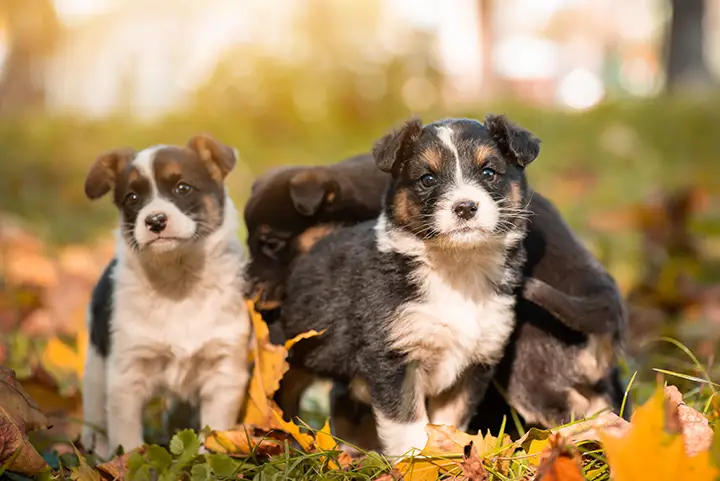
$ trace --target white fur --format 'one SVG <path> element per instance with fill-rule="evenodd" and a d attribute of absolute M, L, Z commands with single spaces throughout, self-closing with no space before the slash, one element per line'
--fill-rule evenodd
<path fill-rule="evenodd" d="M 476 183 L 463 178 L 460 159 L 457 147 L 453 139 L 453 131 L 448 125 L 436 128 L 436 134 L 443 144 L 452 152 L 455 162 L 455 173 L 454 184 L 438 201 L 434 220 L 437 231 L 447 237 L 449 241 L 458 246 L 472 246 L 486 239 L 497 226 L 500 219 L 500 213 L 498 207 L 486 190 Z M 458 202 L 471 201 L 476 203 L 478 207 L 477 214 L 467 221 L 459 217 L 453 212 L 453 208 Z"/>
<path fill-rule="evenodd" d="M 237 213 L 230 198 L 226 196 L 223 224 L 206 239 L 169 250 L 142 249 L 134 252 L 118 234 L 110 341 L 110 355 L 104 362 L 90 345 L 84 381 L 85 417 L 87 422 L 106 428 L 110 450 L 121 444 L 127 452 L 142 444 L 142 409 L 153 395 L 167 393 L 185 400 L 199 400 L 201 425 L 221 430 L 230 428 L 235 424 L 249 377 L 247 358 L 250 338 L 250 323 L 243 297 L 244 251 L 236 235 Z M 101 456 L 108 456 L 107 446 L 100 444 L 92 427 L 86 426 L 83 433 L 83 442 L 90 442 Z M 142 174 L 153 171 L 146 150 L 139 155 L 136 163 Z"/>
<path fill-rule="evenodd" d="M 436 403 L 437 412 L 430 411 L 430 419 L 439 423 L 456 425 L 467 416 L 467 390 L 456 386 L 471 365 L 482 363 L 493 365 L 498 362 L 514 326 L 514 297 L 497 293 L 493 285 L 501 281 L 504 273 L 505 252 L 503 239 L 488 238 L 486 242 L 469 249 L 449 249 L 424 242 L 407 232 L 389 227 L 385 215 L 380 215 L 376 227 L 378 247 L 382 252 L 395 251 L 415 258 L 420 264 L 412 274 L 420 288 L 420 298 L 403 305 L 392 322 L 390 341 L 394 348 L 407 353 L 409 359 L 418 363 L 417 380 L 421 393 L 426 399 L 441 395 L 449 389 L 455 388 L 454 392 L 440 403 Z M 378 423 L 380 439 L 392 445 L 395 453 L 409 449 L 409 445 L 401 445 L 403 439 L 408 439 L 404 427 L 401 433 L 383 435 Z"/>
<path fill-rule="evenodd" d="M 462 176 L 459 153 L 453 139 L 453 131 L 451 127 L 447 126 L 441 126 L 436 129 L 436 135 L 441 141 L 453 154 L 456 166 L 455 175 L 456 173 L 456 180 L 459 184 L 462 180 Z"/>
<path fill-rule="evenodd" d="M 395 421 L 385 416 L 378 410 L 373 410 L 376 421 L 378 436 L 382 444 L 384 453 L 390 456 L 401 456 L 410 454 L 413 449 L 421 450 L 424 448 L 428 438 L 425 428 L 429 422 L 426 416 L 417 421 L 406 423 Z"/>

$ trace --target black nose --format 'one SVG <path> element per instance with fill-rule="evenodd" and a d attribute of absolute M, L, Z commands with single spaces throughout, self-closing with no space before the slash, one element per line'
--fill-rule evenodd
<path fill-rule="evenodd" d="M 468 220 L 475 216 L 478 209 L 477 203 L 473 201 L 462 201 L 453 205 L 452 209 L 456 216 L 457 216 L 464 220 Z"/>
<path fill-rule="evenodd" d="M 149 230 L 154 233 L 159 233 L 166 229 L 167 223 L 167 216 L 162 213 L 157 213 L 149 215 L 145 218 L 145 223 Z"/>

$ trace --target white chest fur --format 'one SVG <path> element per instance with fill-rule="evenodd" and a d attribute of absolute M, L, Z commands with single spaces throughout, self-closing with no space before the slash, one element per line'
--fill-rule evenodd
<path fill-rule="evenodd" d="M 502 278 L 503 257 L 495 255 L 484 256 L 475 254 L 469 256 L 450 253 L 439 256 L 431 255 L 432 259 L 418 267 L 414 274 L 419 286 L 420 298 L 403 306 L 393 324 L 391 335 L 394 346 L 407 353 L 410 358 L 418 362 L 418 373 L 426 395 L 436 395 L 453 385 L 468 366 L 479 363 L 493 364 L 498 361 L 514 326 L 514 297 L 498 293 L 492 280 Z"/>
<path fill-rule="evenodd" d="M 249 341 L 250 326 L 242 295 L 242 258 L 236 249 L 227 249 L 204 258 L 200 264 L 178 262 L 165 267 L 160 278 L 151 279 L 135 258 L 120 256 L 115 273 L 114 309 L 111 321 L 111 355 L 110 364 L 120 371 L 133 372 L 135 380 L 146 384 L 148 390 L 166 390 L 181 398 L 190 399 L 198 390 L 200 380 L 220 362 Z"/>

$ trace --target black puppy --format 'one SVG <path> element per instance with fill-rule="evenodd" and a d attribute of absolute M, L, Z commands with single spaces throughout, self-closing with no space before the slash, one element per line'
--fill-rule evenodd
<path fill-rule="evenodd" d="M 384 137 L 374 146 L 373 155 L 380 170 L 392 173 L 393 180 L 386 196 L 383 212 L 377 220 L 338 230 L 322 239 L 296 263 L 288 279 L 280 318 L 287 337 L 313 329 L 327 331 L 295 347 L 290 364 L 319 376 L 366 386 L 383 450 L 397 456 L 426 443 L 425 425 L 429 422 L 465 428 L 483 395 L 514 326 L 515 289 L 520 285 L 525 254 L 522 242 L 527 230 L 527 188 L 524 169 L 539 154 L 539 141 L 529 132 L 498 116 L 488 116 L 484 125 L 474 120 L 447 120 L 423 126 L 418 119 L 409 121 L 400 129 Z"/>

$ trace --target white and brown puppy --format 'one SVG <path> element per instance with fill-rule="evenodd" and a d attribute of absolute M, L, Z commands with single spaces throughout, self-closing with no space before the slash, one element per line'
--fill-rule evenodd
<path fill-rule="evenodd" d="M 514 290 L 519 286 L 525 255 L 522 241 L 527 229 L 525 167 L 539 154 L 539 141 L 529 132 L 508 122 L 504 117 L 488 116 L 484 125 L 476 120 L 450 119 L 423 126 L 419 120 L 412 120 L 380 140 L 372 151 L 378 168 L 393 175 L 380 219 L 334 231 L 319 241 L 305 256 L 299 257 L 288 278 L 279 318 L 288 337 L 313 329 L 326 331 L 323 335 L 301 342 L 291 353 L 291 366 L 344 383 L 366 386 L 384 453 L 398 456 L 413 448 L 422 448 L 426 441 L 425 427 L 428 422 L 465 427 L 485 391 L 514 326 Z"/>
<path fill-rule="evenodd" d="M 85 182 L 85 193 L 91 199 L 98 199 L 112 190 L 120 219 L 115 257 L 106 268 L 93 292 L 88 318 L 90 338 L 84 376 L 84 415 L 83 446 L 105 457 L 121 445 L 126 451 L 143 444 L 142 410 L 153 395 L 164 394 L 198 406 L 201 425 L 225 430 L 235 424 L 248 381 L 248 347 L 251 329 L 243 298 L 245 257 L 243 248 L 236 234 L 237 214 L 224 186 L 224 179 L 236 164 L 236 152 L 206 135 L 199 135 L 190 140 L 187 146 L 156 146 L 137 152 L 127 149 L 110 152 L 99 157 L 92 166 Z M 98 429 L 107 430 L 107 438 Z"/>

